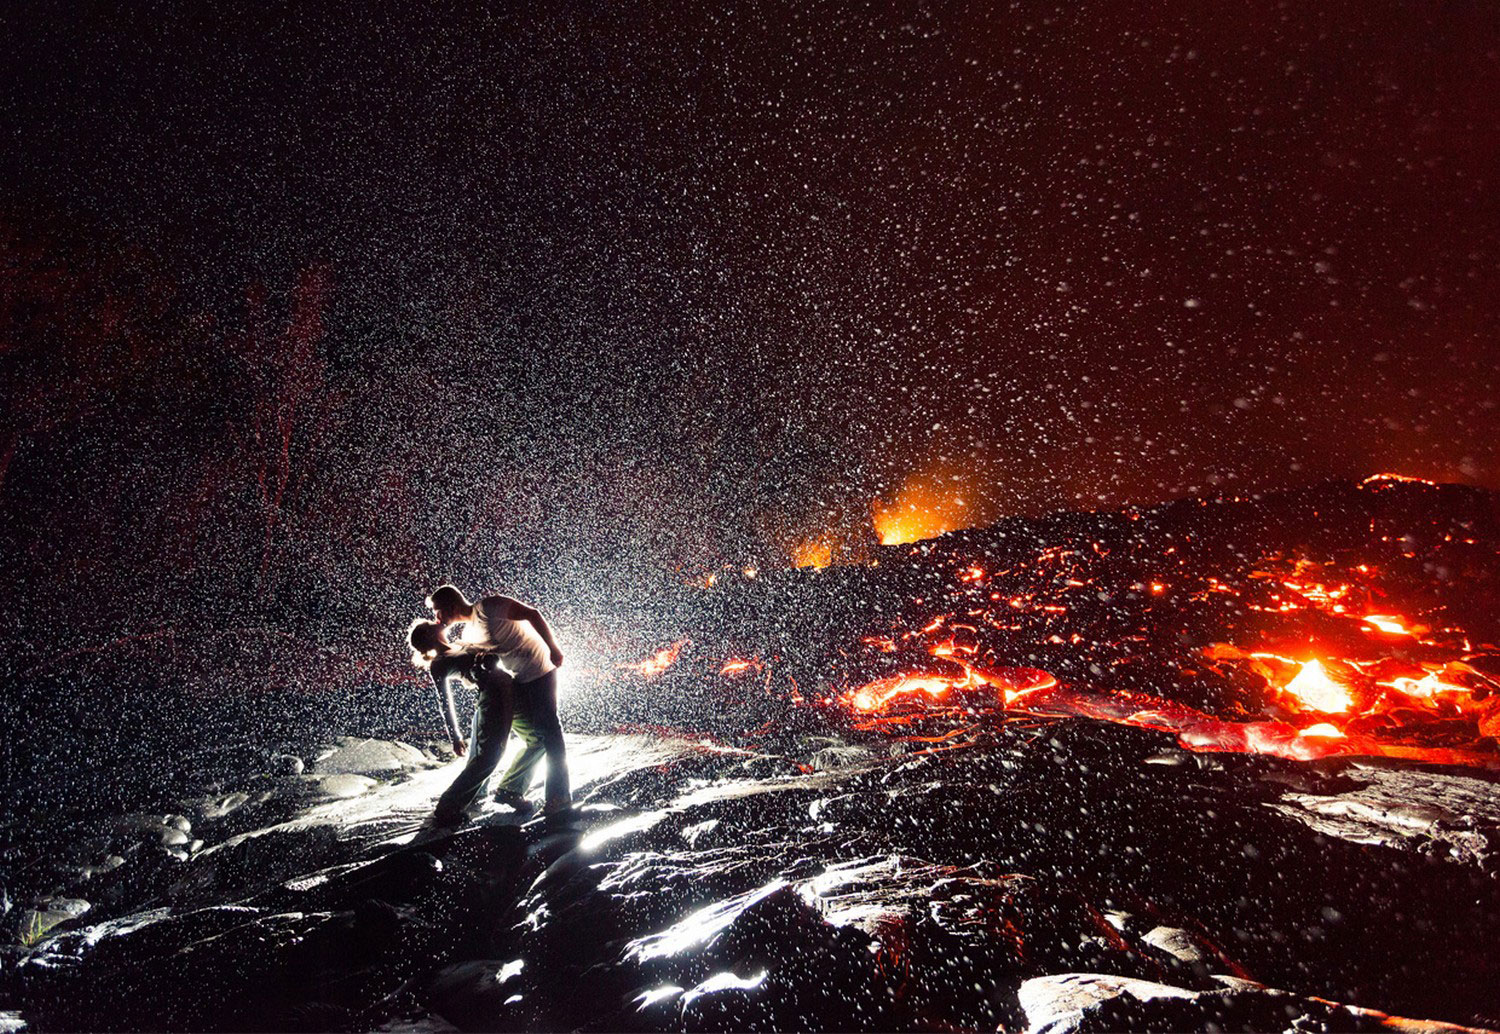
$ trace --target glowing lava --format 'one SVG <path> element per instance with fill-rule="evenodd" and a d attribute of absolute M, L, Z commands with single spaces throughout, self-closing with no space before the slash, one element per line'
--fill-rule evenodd
<path fill-rule="evenodd" d="M 848 698 L 851 706 L 859 711 L 867 713 L 881 710 L 898 698 L 922 695 L 932 699 L 943 699 L 954 689 L 973 684 L 968 676 L 957 678 L 942 675 L 900 674 L 871 682 L 853 692 Z"/>
<path fill-rule="evenodd" d="M 975 520 L 974 509 L 952 480 L 945 484 L 937 474 L 909 478 L 893 502 L 888 503 L 878 499 L 872 503 L 872 518 L 875 531 L 882 545 L 902 544 L 935 537 L 947 532 L 972 526 Z"/>
<path fill-rule="evenodd" d="M 1309 710 L 1327 714 L 1348 712 L 1355 703 L 1347 688 L 1332 679 L 1320 661 L 1314 658 L 1303 664 L 1299 673 L 1282 688 L 1294 697 Z"/>
<path fill-rule="evenodd" d="M 762 663 L 756 658 L 747 659 L 741 658 L 728 658 L 723 663 L 719 672 L 720 676 L 732 677 L 741 675 L 748 671 L 762 669 Z"/>
<path fill-rule="evenodd" d="M 904 673 L 872 681 L 847 695 L 845 699 L 856 710 L 867 714 L 882 711 L 904 699 L 914 698 L 920 703 L 946 700 L 954 690 L 974 689 L 983 686 L 999 691 L 1001 705 L 1009 705 L 1023 694 L 1055 687 L 1058 681 L 1047 672 L 1029 668 L 1011 668 L 983 671 L 963 665 L 964 675 L 956 676 L 928 673 Z"/>
<path fill-rule="evenodd" d="M 1429 701 L 1440 693 L 1468 694 L 1468 690 L 1464 686 L 1448 682 L 1440 678 L 1437 673 L 1433 672 L 1420 679 L 1408 677 L 1398 677 L 1383 685 L 1390 687 L 1408 696 Z"/>
<path fill-rule="evenodd" d="M 1436 482 L 1426 479 L 1412 476 L 1408 476 L 1395 473 L 1384 472 L 1372 475 L 1364 479 L 1360 484 L 1378 486 L 1383 483 L 1414 483 L 1432 486 L 1436 486 Z"/>
<path fill-rule="evenodd" d="M 791 560 L 794 566 L 800 568 L 825 568 L 831 564 L 835 544 L 833 538 L 825 536 L 802 541 L 793 546 L 790 551 Z"/>
<path fill-rule="evenodd" d="M 627 670 L 633 671 L 648 680 L 653 679 L 672 667 L 676 662 L 681 651 L 691 640 L 681 639 L 657 651 L 642 661 L 621 666 Z"/>
<path fill-rule="evenodd" d="M 1368 615 L 1362 619 L 1364 623 L 1386 634 L 1411 637 L 1415 634 L 1405 626 L 1399 617 L 1386 615 Z"/>

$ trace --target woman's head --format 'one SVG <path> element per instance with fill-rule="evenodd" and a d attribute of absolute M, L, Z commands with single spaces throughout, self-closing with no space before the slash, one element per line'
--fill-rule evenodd
<path fill-rule="evenodd" d="M 419 620 L 412 624 L 408 633 L 408 642 L 412 650 L 412 663 L 421 668 L 429 668 L 433 660 L 439 655 L 450 651 L 441 626 L 435 621 Z"/>

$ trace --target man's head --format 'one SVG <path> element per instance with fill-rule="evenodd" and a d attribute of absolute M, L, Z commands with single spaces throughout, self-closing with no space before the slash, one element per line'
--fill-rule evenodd
<path fill-rule="evenodd" d="M 444 627 L 467 615 L 470 609 L 469 602 L 458 588 L 450 584 L 445 584 L 433 591 L 426 601 L 428 607 L 433 610 L 439 624 Z"/>

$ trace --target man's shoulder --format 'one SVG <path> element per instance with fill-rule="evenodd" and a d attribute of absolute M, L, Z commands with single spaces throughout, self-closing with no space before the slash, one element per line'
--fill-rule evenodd
<path fill-rule="evenodd" d="M 512 597 L 497 594 L 484 596 L 479 602 L 479 607 L 485 618 L 490 620 L 501 619 L 512 619 L 516 609 L 522 606 L 519 601 Z"/>

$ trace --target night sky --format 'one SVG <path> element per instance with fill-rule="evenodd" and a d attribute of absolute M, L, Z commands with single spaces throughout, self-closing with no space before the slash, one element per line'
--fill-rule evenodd
<path fill-rule="evenodd" d="M 10 11 L 3 161 L 13 219 L 75 249 L 116 250 L 172 282 L 174 303 L 234 326 L 253 282 L 282 299 L 308 268 L 329 277 L 320 355 L 356 416 L 338 443 L 348 470 L 398 456 L 425 469 L 423 535 L 447 548 L 607 563 L 626 554 L 684 566 L 783 556 L 788 543 L 825 529 L 866 536 L 871 503 L 915 479 L 964 500 L 965 520 L 1269 488 L 1384 470 L 1500 487 L 1500 244 L 1500 9 L 1489 3 L 1294 2 L 873 5 L 807 13 L 803 5 L 466 5 L 432 16 L 277 5 L 49 4 Z"/>

